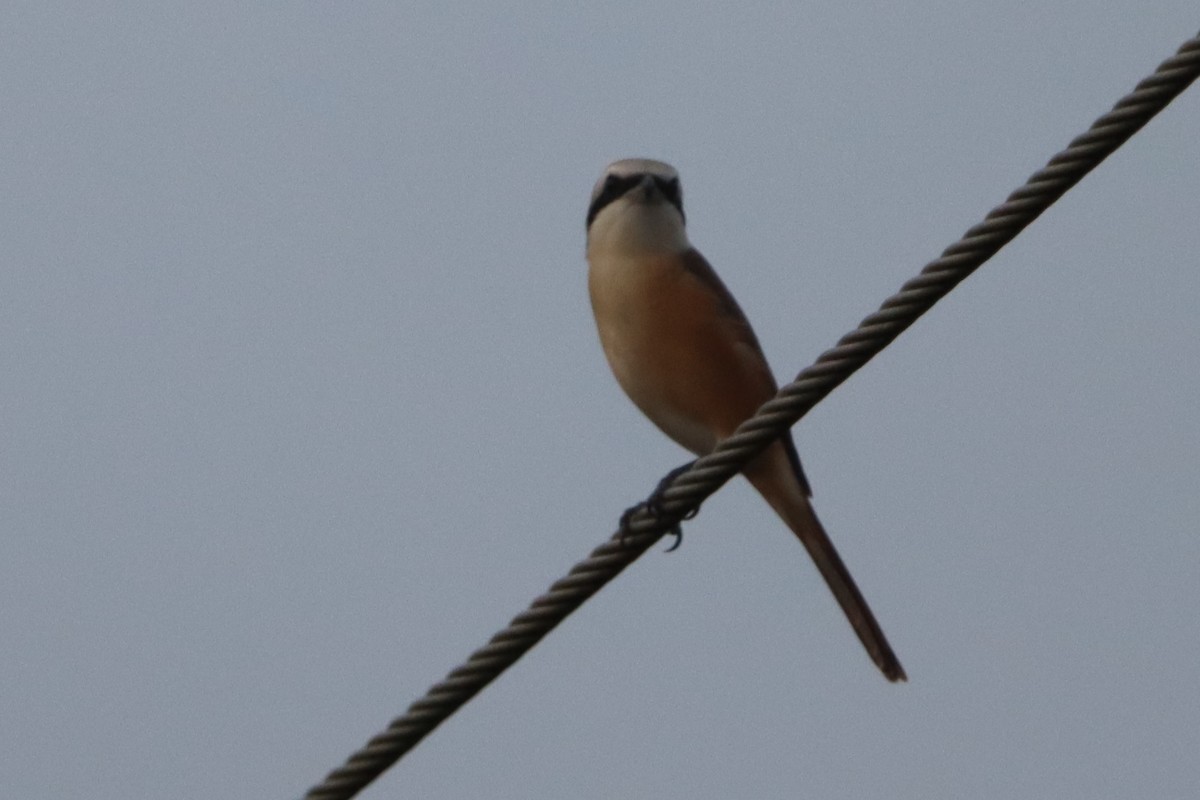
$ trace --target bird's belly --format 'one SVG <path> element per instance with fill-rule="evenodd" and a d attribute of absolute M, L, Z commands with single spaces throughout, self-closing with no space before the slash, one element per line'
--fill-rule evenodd
<path fill-rule="evenodd" d="M 713 417 L 713 398 L 723 378 L 720 351 L 712 346 L 714 310 L 710 299 L 689 290 L 683 269 L 674 261 L 641 259 L 634 264 L 609 263 L 599 276 L 594 268 L 589 283 L 602 346 L 615 377 L 631 399 L 663 432 L 688 450 L 698 454 L 708 453 L 716 444 L 719 428 Z"/>

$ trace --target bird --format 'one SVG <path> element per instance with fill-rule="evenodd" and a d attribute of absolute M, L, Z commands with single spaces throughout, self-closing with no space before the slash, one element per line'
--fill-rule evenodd
<path fill-rule="evenodd" d="M 713 268 L 688 239 L 679 172 L 664 161 L 630 157 L 609 164 L 593 188 L 587 214 L 588 291 L 602 348 L 616 380 L 632 401 L 664 434 L 698 457 L 708 453 L 777 392 L 777 384 L 749 321 Z M 891 682 L 907 680 L 904 669 L 812 507 L 810 489 L 789 430 L 743 468 L 744 476 L 803 544 L 874 663 Z"/>

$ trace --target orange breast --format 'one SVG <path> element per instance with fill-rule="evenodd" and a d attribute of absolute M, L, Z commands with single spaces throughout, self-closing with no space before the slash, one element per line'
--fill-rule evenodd
<path fill-rule="evenodd" d="M 589 273 L 589 288 L 604 350 L 619 382 L 639 408 L 667 434 L 694 453 L 707 452 L 775 393 L 775 384 L 766 363 L 754 342 L 747 340 L 743 321 L 730 316 L 714 291 L 675 256 L 663 255 L 597 269 L 594 263 Z"/>

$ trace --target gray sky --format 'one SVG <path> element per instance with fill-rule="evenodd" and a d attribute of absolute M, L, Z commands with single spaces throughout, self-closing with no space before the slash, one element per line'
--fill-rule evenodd
<path fill-rule="evenodd" d="M 670 160 L 683 174 L 691 235 L 741 301 L 781 378 L 801 370 L 1196 31 L 1195 2 L 1000 3 L 606 4 L 386 3 L 9 3 L 0 17 L 0 376 L 0 795 L 25 798 L 294 797 L 323 776 L 609 534 L 619 513 L 687 456 L 640 417 L 607 372 L 586 302 L 583 239 L 588 190 L 607 161 L 636 154 Z M 1200 90 L 1193 88 L 989 264 L 806 418 L 796 432 L 820 513 L 912 678 L 892 687 L 875 670 L 794 538 L 741 480 L 708 501 L 677 554 L 656 548 L 363 794 L 366 798 L 1184 798 L 1200 796 L 1200 379 Z"/>

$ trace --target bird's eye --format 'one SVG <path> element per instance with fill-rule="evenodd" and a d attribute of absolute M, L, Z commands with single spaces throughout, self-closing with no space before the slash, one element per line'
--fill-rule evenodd
<path fill-rule="evenodd" d="M 659 177 L 655 177 L 655 183 L 657 187 L 670 204 L 674 206 L 679 212 L 682 217 L 684 215 L 680 182 L 677 177 L 667 178 Z"/>
<path fill-rule="evenodd" d="M 600 190 L 593 199 L 588 211 L 587 220 L 589 226 L 602 209 L 637 185 L 640 180 L 639 176 L 610 174 L 606 178 Z"/>
<path fill-rule="evenodd" d="M 655 180 L 663 194 L 673 203 L 678 204 L 680 197 L 680 184 L 678 178 L 665 179 L 663 178 L 656 178 Z"/>
<path fill-rule="evenodd" d="M 618 175 L 614 174 L 607 177 L 605 181 L 602 193 L 612 199 L 620 196 L 634 187 L 639 183 L 640 176 L 634 175 Z"/>

